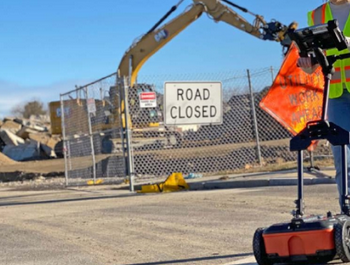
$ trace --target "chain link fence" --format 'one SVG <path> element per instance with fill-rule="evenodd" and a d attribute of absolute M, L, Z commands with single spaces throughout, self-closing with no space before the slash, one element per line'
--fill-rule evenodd
<path fill-rule="evenodd" d="M 121 117 L 114 112 L 118 109 L 120 98 L 120 94 L 116 87 L 116 77 L 114 73 L 108 76 L 61 95 L 61 116 L 63 140 L 63 147 L 65 159 L 66 182 L 67 186 L 73 182 L 79 182 L 89 180 L 95 183 L 99 181 L 110 182 L 121 182 L 126 176 L 123 136 L 121 132 Z"/>
<path fill-rule="evenodd" d="M 132 129 L 134 169 L 136 174 L 140 177 L 165 176 L 178 171 L 187 174 L 191 173 L 214 174 L 226 174 L 231 173 L 238 169 L 249 169 L 253 167 L 258 167 L 262 169 L 269 165 L 281 164 L 292 161 L 296 161 L 296 153 L 289 152 L 289 142 L 292 134 L 258 106 L 259 104 L 273 82 L 277 71 L 270 67 L 261 69 L 223 72 L 219 73 L 138 76 L 138 84 L 129 90 L 131 100 L 130 104 L 136 107 L 130 109 L 130 116 L 137 115 L 138 123 L 143 125 L 154 124 L 139 130 Z M 164 108 L 163 104 L 164 86 L 165 81 L 218 81 L 222 83 L 223 91 L 223 123 L 219 125 L 169 126 L 164 126 Z M 158 108 L 144 109 L 141 116 L 137 96 L 142 92 L 156 91 Z M 329 147 L 321 146 L 315 150 L 315 155 L 332 155 Z M 154 125 L 157 118 L 158 126 Z M 304 156 L 308 156 L 307 151 Z"/>
<path fill-rule="evenodd" d="M 264 165 L 268 163 L 273 163 L 278 157 L 282 157 L 286 161 L 294 159 L 294 155 L 288 151 L 288 141 L 289 133 L 258 107 L 259 96 L 273 82 L 273 70 L 268 68 L 252 71 L 243 71 L 201 74 L 193 75 L 139 76 L 137 89 L 131 89 L 132 98 L 137 98 L 137 94 L 142 90 L 152 89 L 157 92 L 159 126 L 152 129 L 158 133 L 147 138 L 133 131 L 133 139 L 148 140 L 146 144 L 133 145 L 135 171 L 140 177 L 151 176 L 164 176 L 174 172 L 179 171 L 185 174 L 192 173 L 227 173 L 238 169 Z M 164 82 L 169 80 L 174 81 L 218 81 L 222 83 L 223 93 L 223 123 L 219 125 L 171 126 L 163 126 L 163 90 Z M 151 122 L 152 109 L 148 115 L 144 115 L 142 124 L 146 124 Z M 136 110 L 130 109 L 131 115 L 135 114 Z M 163 129 L 167 134 L 162 134 Z M 270 132 L 264 131 L 268 128 Z M 269 122 L 270 126 L 266 126 Z"/>
<path fill-rule="evenodd" d="M 259 107 L 259 103 L 273 82 L 276 71 L 271 67 L 262 69 L 220 72 L 220 73 L 138 76 L 137 83 L 128 89 L 129 130 L 125 130 L 126 125 L 120 113 L 120 106 L 124 107 L 121 101 L 124 97 L 122 86 L 116 88 L 116 74 L 109 76 L 65 94 L 61 95 L 61 100 L 63 117 L 66 160 L 66 172 L 70 178 L 100 178 L 123 177 L 131 173 L 140 178 L 164 177 L 174 172 L 190 173 L 213 174 L 228 174 L 240 169 L 249 169 L 253 167 L 264 169 L 267 165 L 280 164 L 296 160 L 296 153 L 289 152 L 289 142 L 292 135 L 268 114 Z M 222 83 L 223 93 L 223 123 L 219 125 L 208 125 L 164 126 L 164 85 L 165 81 L 217 81 Z M 140 92 L 156 92 L 157 105 L 150 108 L 140 108 Z M 330 147 L 321 145 L 315 151 L 316 155 L 331 155 Z M 130 139 L 130 145 L 126 144 L 125 138 Z M 129 151 L 130 160 L 126 159 Z M 126 133 L 130 131 L 130 138 Z"/>

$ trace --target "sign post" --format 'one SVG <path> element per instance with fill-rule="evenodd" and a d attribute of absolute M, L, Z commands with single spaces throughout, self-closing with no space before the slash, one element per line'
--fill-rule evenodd
<path fill-rule="evenodd" d="M 208 125 L 213 125 L 222 124 L 223 117 L 222 94 L 222 86 L 221 82 L 166 82 L 164 90 L 165 95 L 164 98 L 164 125 Z"/>

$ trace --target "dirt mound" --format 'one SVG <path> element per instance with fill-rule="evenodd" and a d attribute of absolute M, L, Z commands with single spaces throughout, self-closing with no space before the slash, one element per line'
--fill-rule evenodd
<path fill-rule="evenodd" d="M 4 165 L 15 164 L 16 162 L 2 153 L 0 151 L 0 165 Z"/>

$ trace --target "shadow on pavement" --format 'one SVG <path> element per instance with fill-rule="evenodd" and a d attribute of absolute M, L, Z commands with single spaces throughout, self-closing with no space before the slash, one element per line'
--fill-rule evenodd
<path fill-rule="evenodd" d="M 48 204 L 60 203 L 71 202 L 87 201 L 96 200 L 112 199 L 117 198 L 122 198 L 134 196 L 140 196 L 144 194 L 126 194 L 125 195 L 121 195 L 101 196 L 92 197 L 78 198 L 63 199 L 53 200 L 38 201 L 22 202 L 0 202 L 0 207 L 17 206 L 21 205 L 21 206 L 25 205 L 29 205 Z"/>
<path fill-rule="evenodd" d="M 49 193 L 34 194 L 24 195 L 20 195 L 10 196 L 0 197 L 0 200 L 14 199 L 19 198 L 31 197 L 44 196 L 51 195 L 54 193 L 51 193 L 47 192 Z"/>
<path fill-rule="evenodd" d="M 127 264 L 130 265 L 154 265 L 173 264 L 180 264 L 193 262 L 200 261 L 220 259 L 224 259 L 241 257 L 250 256 L 254 254 L 252 253 L 241 253 L 243 254 L 224 255 L 218 256 L 220 255 L 216 255 L 205 257 L 203 257 L 188 259 L 171 260 L 165 261 L 152 262 L 144 263 L 139 263 Z"/>

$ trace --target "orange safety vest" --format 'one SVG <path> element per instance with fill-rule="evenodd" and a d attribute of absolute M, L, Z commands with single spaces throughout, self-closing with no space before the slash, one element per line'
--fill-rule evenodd
<path fill-rule="evenodd" d="M 335 72 L 332 78 L 329 91 L 329 98 L 336 98 L 340 97 L 343 93 L 344 87 L 350 92 L 350 59 L 344 59 L 342 60 L 337 60 L 334 65 Z M 329 20 L 333 20 L 333 17 L 329 3 L 326 3 L 312 11 L 308 12 L 308 25 L 310 26 L 327 23 Z M 349 53 L 348 49 L 341 51 L 336 50 L 338 49 L 330 49 L 326 51 L 326 55 L 337 55 Z M 350 15 L 349 15 L 343 30 L 344 36 L 350 37 Z"/>

